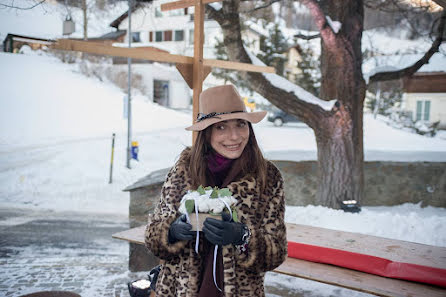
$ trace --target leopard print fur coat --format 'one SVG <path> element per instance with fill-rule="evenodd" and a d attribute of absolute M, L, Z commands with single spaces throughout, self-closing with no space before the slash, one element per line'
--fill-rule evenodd
<path fill-rule="evenodd" d="M 282 177 L 279 171 L 271 162 L 267 161 L 267 183 L 264 191 L 260 194 L 260 188 L 254 176 L 248 175 L 231 183 L 227 186 L 232 192 L 237 201 L 235 205 L 239 221 L 247 225 L 251 232 L 247 253 L 242 253 L 232 245 L 223 246 L 222 250 L 224 273 L 224 297 L 264 296 L 264 276 L 266 271 L 270 271 L 277 267 L 285 260 L 287 253 L 286 228 L 284 222 L 284 214 L 285 206 Z M 168 234 L 171 223 L 180 215 L 178 211 L 180 200 L 191 187 L 188 171 L 180 160 L 186 156 L 184 151 L 180 159 L 170 171 L 162 188 L 160 202 L 153 214 L 149 215 L 148 223 L 145 234 L 145 242 L 148 249 L 152 251 L 154 255 L 165 261 L 157 281 L 156 296 L 175 296 L 192 297 L 197 295 L 199 289 L 201 260 L 200 253 L 196 254 L 194 250 L 195 240 L 187 241 L 180 241 L 173 244 L 168 244 Z M 203 247 L 203 238 L 201 235 L 199 247 Z"/>

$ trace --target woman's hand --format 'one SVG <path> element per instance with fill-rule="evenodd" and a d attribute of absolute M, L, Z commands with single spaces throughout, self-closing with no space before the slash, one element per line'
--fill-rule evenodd
<path fill-rule="evenodd" d="M 244 242 L 242 241 L 244 225 L 243 223 L 230 222 L 231 217 L 228 213 L 223 213 L 222 216 L 223 220 L 219 220 L 208 218 L 204 221 L 203 226 L 203 231 L 205 236 L 208 241 L 215 245 L 226 245 L 231 244 L 238 245 Z"/>
<path fill-rule="evenodd" d="M 172 223 L 169 229 L 169 233 L 168 235 L 169 239 L 169 243 L 174 243 L 180 240 L 190 240 L 194 238 L 195 231 L 191 231 L 192 225 L 188 223 L 187 222 L 186 216 L 187 215 L 183 214 Z"/>

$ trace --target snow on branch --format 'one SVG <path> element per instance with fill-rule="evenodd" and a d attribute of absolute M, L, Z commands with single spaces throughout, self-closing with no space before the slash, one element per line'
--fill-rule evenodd
<path fill-rule="evenodd" d="M 424 56 L 412 65 L 405 68 L 393 71 L 387 71 L 376 73 L 370 76 L 369 82 L 372 82 L 394 80 L 413 75 L 416 72 L 425 64 L 429 63 L 430 58 L 438 51 L 440 46 L 443 41 L 443 37 L 445 29 L 446 17 L 446 11 L 443 11 L 438 28 L 438 33 L 437 37 L 432 44 L 431 48 L 423 55 Z M 365 79 L 367 80 L 367 76 Z"/>
<path fill-rule="evenodd" d="M 341 28 L 342 27 L 342 23 L 338 21 L 331 21 L 333 20 L 329 17 L 331 16 L 326 16 L 327 21 L 329 25 L 335 34 L 337 34 Z"/>
<path fill-rule="evenodd" d="M 335 30 L 328 24 L 328 20 L 325 15 L 318 3 L 314 0 L 303 0 L 302 2 L 309 10 L 320 32 L 321 36 L 323 40 L 327 46 L 333 49 L 337 47 L 336 42 Z M 337 28 L 338 24 L 333 27 Z"/>
<path fill-rule="evenodd" d="M 276 87 L 284 90 L 288 92 L 293 92 L 297 98 L 303 101 L 320 107 L 326 111 L 332 111 L 333 107 L 337 101 L 336 99 L 328 101 L 323 100 L 317 97 L 295 84 L 294 84 L 285 78 L 280 76 L 276 74 L 268 73 L 262 73 L 266 80 L 268 80 L 272 85 Z M 253 54 L 245 47 L 245 50 L 254 65 L 266 66 L 265 64 Z"/>

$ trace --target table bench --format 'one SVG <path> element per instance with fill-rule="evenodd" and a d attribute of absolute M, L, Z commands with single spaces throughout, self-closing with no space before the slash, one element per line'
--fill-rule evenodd
<path fill-rule="evenodd" d="M 288 254 L 297 253 L 299 257 L 311 258 L 311 261 L 288 257 L 284 263 L 274 270 L 274 272 L 307 279 L 381 296 L 439 296 L 446 297 L 446 288 L 429 284 L 385 277 L 365 272 L 338 266 L 343 261 L 331 256 L 336 264 L 319 263 L 324 257 L 318 258 L 319 249 L 324 249 L 326 256 L 342 254 L 350 260 L 356 257 L 368 257 L 372 261 L 383 259 L 400 264 L 432 268 L 434 276 L 442 283 L 446 283 L 446 248 L 427 245 L 360 234 L 295 224 L 287 224 L 287 237 L 289 244 Z M 124 240 L 136 244 L 144 244 L 145 225 L 114 234 L 113 238 Z M 308 247 L 314 247 L 317 252 L 305 254 L 305 249 L 308 253 Z"/>

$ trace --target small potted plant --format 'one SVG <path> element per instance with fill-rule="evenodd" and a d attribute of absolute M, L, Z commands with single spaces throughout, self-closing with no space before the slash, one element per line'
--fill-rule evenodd
<path fill-rule="evenodd" d="M 221 214 L 225 211 L 231 214 L 233 221 L 238 222 L 237 214 L 233 207 L 237 200 L 232 196 L 232 192 L 227 188 L 220 189 L 217 187 L 206 187 L 200 186 L 197 190 L 188 192 L 181 200 L 179 211 L 187 216 L 189 222 L 192 226 L 192 230 L 197 231 L 201 231 L 202 229 L 204 220 L 209 217 L 221 220 Z"/>

